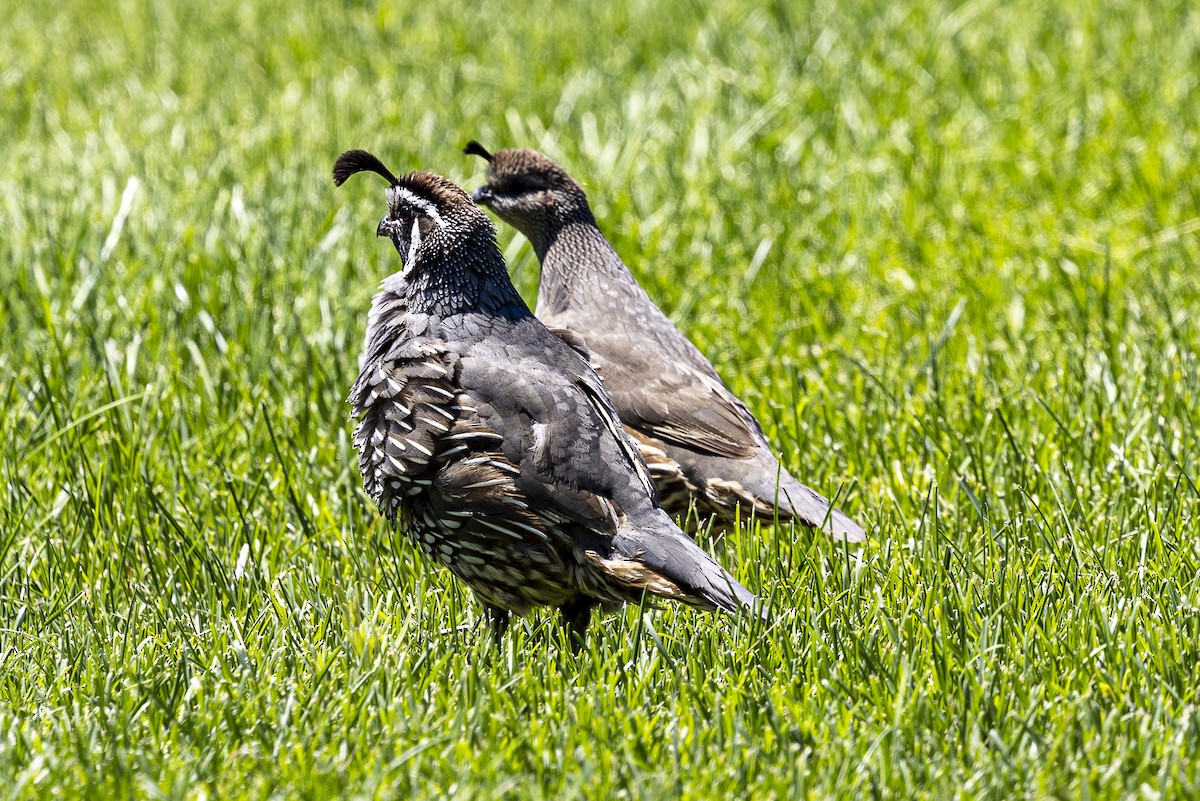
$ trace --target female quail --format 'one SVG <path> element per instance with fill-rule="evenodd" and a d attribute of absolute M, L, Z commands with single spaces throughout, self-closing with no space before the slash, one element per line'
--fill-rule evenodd
<path fill-rule="evenodd" d="M 548 327 L 572 331 L 582 340 L 629 433 L 635 438 L 658 484 L 664 508 L 676 515 L 685 515 L 692 506 L 724 528 L 736 519 L 737 509 L 763 520 L 793 520 L 824 531 L 838 540 L 856 544 L 866 539 L 864 530 L 814 490 L 800 483 L 781 466 L 755 417 L 725 386 L 710 363 L 649 298 L 598 228 L 582 187 L 556 163 L 541 153 L 525 149 L 502 150 L 492 154 L 473 141 L 463 151 L 488 160 L 488 183 L 473 194 L 475 202 L 488 208 L 528 237 L 542 265 L 536 314 Z"/>

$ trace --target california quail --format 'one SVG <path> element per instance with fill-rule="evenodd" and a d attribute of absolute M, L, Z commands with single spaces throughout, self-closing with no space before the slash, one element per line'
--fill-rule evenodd
<path fill-rule="evenodd" d="M 676 516 L 687 513 L 691 505 L 723 528 L 734 522 L 737 508 L 760 519 L 796 520 L 805 525 L 820 528 L 839 540 L 857 544 L 865 539 L 865 531 L 815 491 L 797 481 L 781 466 L 757 421 L 742 402 L 727 389 L 709 362 L 648 297 L 598 228 L 583 189 L 563 168 L 541 153 L 525 149 L 501 150 L 493 155 L 473 141 L 463 151 L 488 160 L 488 183 L 473 193 L 475 202 L 488 208 L 528 237 L 542 265 L 536 315 L 551 329 L 569 329 L 581 337 L 628 431 L 635 438 L 659 487 L 664 508 Z"/>
<path fill-rule="evenodd" d="M 521 615 L 542 604 L 558 607 L 577 644 L 587 626 L 593 606 L 640 600 L 645 592 L 705 609 L 732 612 L 759 607 L 756 598 L 685 535 L 659 506 L 649 471 L 622 427 L 606 392 L 584 357 L 536 320 L 511 283 L 489 219 L 460 187 L 437 175 L 420 171 L 398 178 L 370 153 L 352 149 L 338 158 L 332 174 L 338 186 L 358 171 L 372 171 L 388 180 L 388 208 L 375 233 L 390 239 L 401 257 L 402 270 L 384 279 L 369 314 L 362 368 L 348 398 L 360 420 L 353 437 L 366 490 L 415 545 L 468 584 L 482 602 L 498 637 L 504 632 L 511 612 Z"/>

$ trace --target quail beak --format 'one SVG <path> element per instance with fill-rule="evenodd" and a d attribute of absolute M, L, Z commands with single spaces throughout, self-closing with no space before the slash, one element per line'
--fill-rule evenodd
<path fill-rule="evenodd" d="M 402 261 L 405 259 L 408 246 L 408 238 L 402 224 L 398 221 L 385 216 L 380 222 L 376 232 L 378 237 L 385 237 L 389 239 L 401 257 Z"/>
<path fill-rule="evenodd" d="M 471 196 L 474 203 L 482 205 L 489 205 L 494 197 L 492 189 L 489 185 L 484 185 L 475 190 Z"/>

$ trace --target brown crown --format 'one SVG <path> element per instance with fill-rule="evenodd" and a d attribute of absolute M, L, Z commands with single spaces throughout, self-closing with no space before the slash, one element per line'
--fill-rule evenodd
<path fill-rule="evenodd" d="M 440 208 L 447 208 L 458 205 L 472 205 L 470 197 L 462 188 L 452 181 L 439 175 L 428 172 L 412 172 L 400 178 L 396 185 L 406 188 L 412 192 L 428 199 Z"/>

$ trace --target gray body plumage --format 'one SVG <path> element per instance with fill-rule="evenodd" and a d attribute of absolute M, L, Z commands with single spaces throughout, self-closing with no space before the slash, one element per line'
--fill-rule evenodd
<path fill-rule="evenodd" d="M 489 221 L 458 188 L 438 177 L 420 173 L 397 180 L 389 191 L 389 216 L 380 223 L 379 234 L 390 236 L 406 262 L 404 270 L 386 279 L 371 308 L 362 368 L 348 399 L 361 419 L 354 435 L 366 491 L 426 555 L 447 567 L 472 588 L 502 630 L 508 612 L 523 614 L 540 605 L 559 606 L 576 632 L 585 629 L 591 606 L 639 600 L 645 591 L 703 608 L 731 611 L 756 607 L 755 597 L 685 536 L 660 507 L 646 466 L 626 434 L 598 378 L 585 359 L 536 319 L 511 285 Z M 354 169 L 334 174 L 344 180 Z"/>
<path fill-rule="evenodd" d="M 627 429 L 637 441 L 659 487 L 664 508 L 683 515 L 692 503 L 703 516 L 714 516 L 719 524 L 731 523 L 737 511 L 763 519 L 794 520 L 825 531 L 837 539 L 857 544 L 866 538 L 862 528 L 815 491 L 799 482 L 781 466 L 756 419 L 741 401 L 728 390 L 710 363 L 650 299 L 597 227 L 582 189 L 563 169 L 541 154 L 526 150 L 501 151 L 492 155 L 474 145 L 467 150 L 489 158 L 489 185 L 476 192 L 474 197 L 528 237 L 542 265 L 536 315 L 552 329 L 567 329 L 581 337 L 592 365 L 597 369 Z"/>

